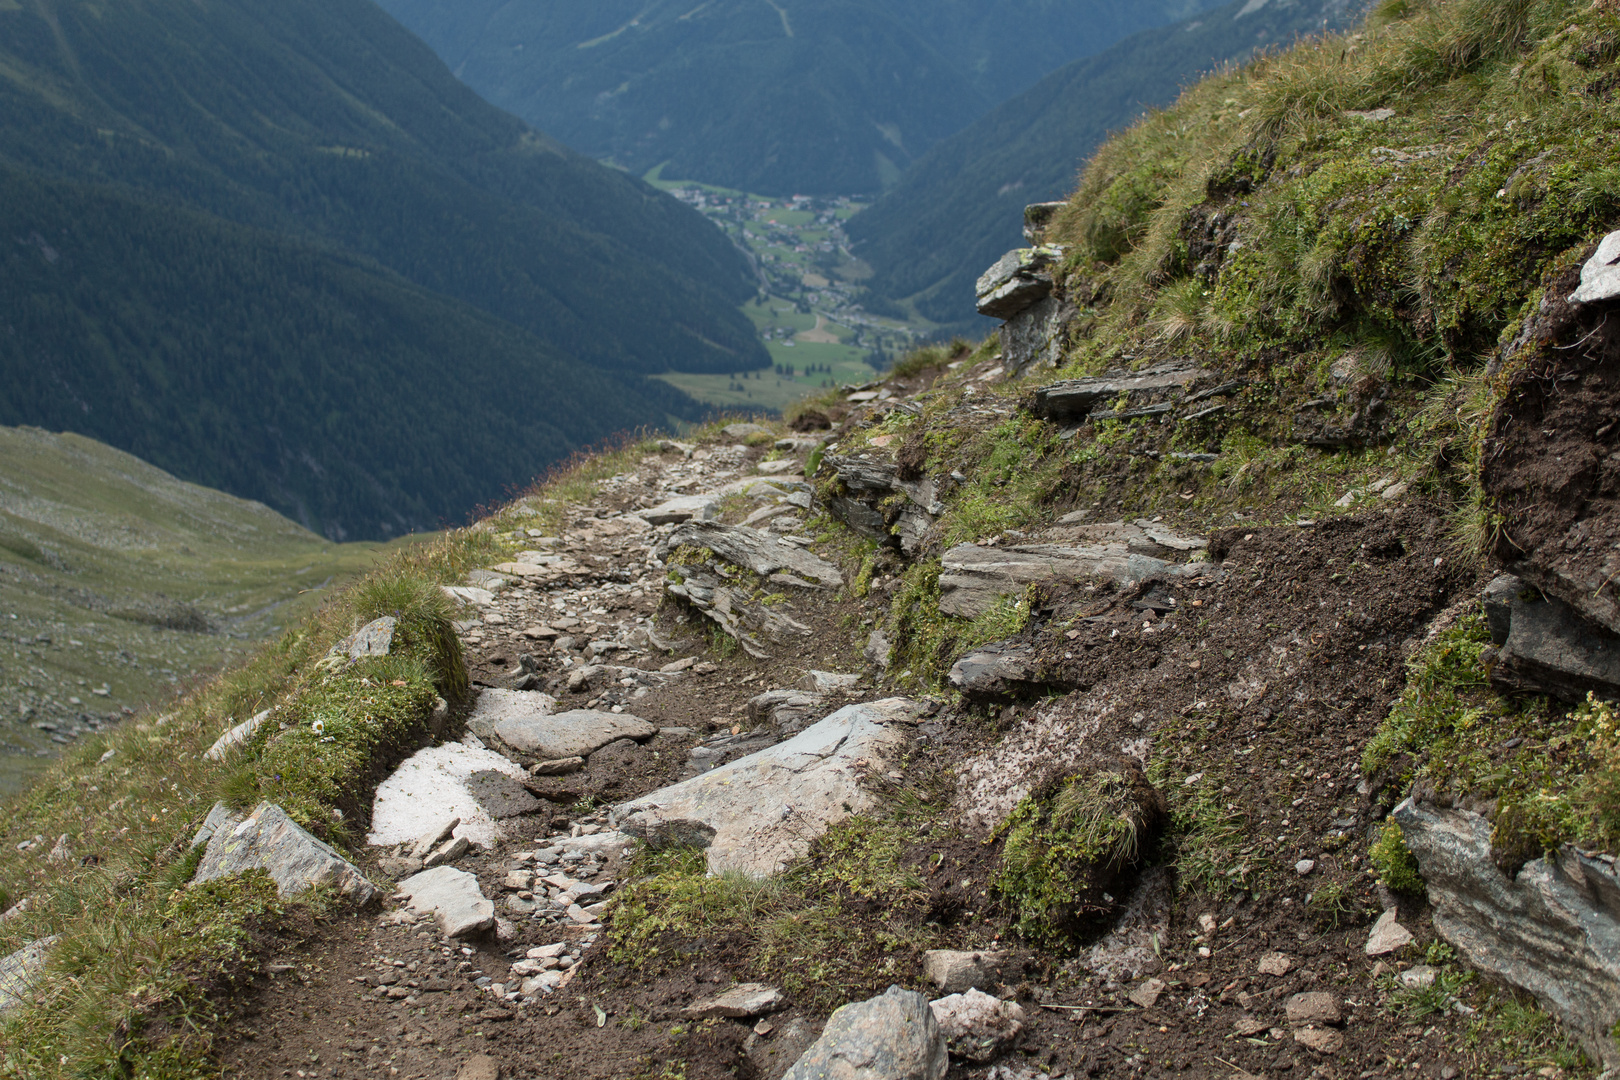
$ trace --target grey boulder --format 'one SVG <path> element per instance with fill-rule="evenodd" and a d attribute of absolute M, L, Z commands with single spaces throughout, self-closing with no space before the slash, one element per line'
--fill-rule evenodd
<path fill-rule="evenodd" d="M 1079 309 L 1069 297 L 1054 293 L 1046 296 L 1012 316 L 999 330 L 1003 362 L 1003 373 L 1011 378 L 1032 367 L 1055 367 L 1060 363 L 1069 341 L 1070 332 L 1080 314 Z"/>
<path fill-rule="evenodd" d="M 461 938 L 489 930 L 495 923 L 494 904 L 482 895 L 476 875 L 446 866 L 437 866 L 410 877 L 399 883 L 398 890 L 416 913 L 433 915 L 442 933 L 448 938 Z"/>
<path fill-rule="evenodd" d="M 783 1080 L 944 1080 L 949 1064 L 946 1042 L 926 996 L 893 985 L 883 996 L 843 1006 L 831 1015 L 821 1036 L 787 1072 Z"/>
<path fill-rule="evenodd" d="M 824 699 L 821 695 L 801 690 L 776 689 L 757 696 L 747 703 L 747 715 L 755 724 L 768 723 L 784 734 L 796 734 L 824 715 Z"/>
<path fill-rule="evenodd" d="M 1152 369 L 1140 372 L 1114 372 L 1099 376 L 1059 381 L 1036 390 L 1031 411 L 1037 416 L 1058 423 L 1077 423 L 1086 418 L 1097 406 L 1109 404 L 1126 395 L 1134 406 L 1144 399 L 1180 396 L 1190 385 L 1210 374 L 1202 369 L 1190 367 Z"/>
<path fill-rule="evenodd" d="M 710 551 L 724 560 L 767 579 L 776 576 L 798 578 L 803 584 L 836 590 L 844 583 L 838 568 L 807 550 L 783 541 L 772 534 L 754 529 L 711 522 L 690 522 L 678 527 L 660 543 L 656 553 L 664 560 L 684 545 Z"/>
<path fill-rule="evenodd" d="M 757 983 L 744 983 L 736 986 L 712 998 L 696 1003 L 684 1010 L 685 1015 L 694 1019 L 703 1019 L 715 1017 L 737 1019 L 761 1016 L 780 1008 L 786 999 L 781 991 L 773 987 Z"/>
<path fill-rule="evenodd" d="M 330 886 L 357 904 L 365 907 L 378 897 L 378 890 L 357 867 L 294 822 L 281 807 L 263 801 L 244 819 L 217 804 L 208 820 L 214 824 L 193 880 L 203 882 L 256 869 L 267 871 L 282 897 L 293 897 L 317 886 Z"/>
<path fill-rule="evenodd" d="M 398 620 L 391 616 L 385 616 L 369 623 L 331 648 L 328 657 L 344 657 L 351 661 L 369 657 L 388 656 L 390 652 Z"/>
<path fill-rule="evenodd" d="M 1433 808 L 1408 798 L 1392 813 L 1419 864 L 1433 909 L 1433 923 L 1438 933 L 1475 967 L 1534 994 L 1582 1044 L 1588 1054 L 1608 1069 L 1620 1068 L 1620 1047 L 1610 1035 L 1620 1017 L 1620 877 L 1614 864 L 1564 847 L 1555 857 L 1528 861 L 1511 880 L 1493 862 L 1491 851 L 1492 824 L 1485 818 L 1469 811 Z"/>
<path fill-rule="evenodd" d="M 710 872 L 740 871 L 756 876 L 770 875 L 806 853 L 811 842 L 833 824 L 876 804 L 864 781 L 868 773 L 879 773 L 907 745 L 916 707 L 909 699 L 896 698 L 845 707 L 786 741 L 615 808 L 619 829 L 656 847 L 693 846 L 706 848 Z"/>
<path fill-rule="evenodd" d="M 1059 248 L 1048 247 L 1014 249 L 1006 254 L 981 275 L 976 284 L 976 306 L 980 314 L 994 318 L 1009 319 L 1050 294 L 1054 284 L 1050 270 L 1062 254 Z"/>
<path fill-rule="evenodd" d="M 1009 695 L 1036 689 L 1041 685 L 1038 676 L 1039 669 L 1033 645 L 999 641 L 967 653 L 953 665 L 948 674 L 948 681 L 952 687 L 971 697 L 983 697 Z"/>

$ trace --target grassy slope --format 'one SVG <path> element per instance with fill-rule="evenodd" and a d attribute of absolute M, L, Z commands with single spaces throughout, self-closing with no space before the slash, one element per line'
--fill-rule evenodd
<path fill-rule="evenodd" d="M 917 155 L 1046 71 L 1139 29 L 1209 6 L 1206 0 L 1162 0 L 1130 5 L 1019 0 L 989 9 L 970 0 L 885 0 L 881 4 L 825 0 L 793 4 L 786 21 L 768 5 L 746 0 L 724 0 L 704 6 L 625 0 L 587 5 L 554 2 L 518 5 L 490 1 L 389 0 L 383 5 L 433 46 L 457 74 L 491 100 L 584 151 L 639 172 L 668 161 L 667 175 L 778 195 L 870 192 L 886 187 Z"/>
<path fill-rule="evenodd" d="M 263 506 L 178 480 L 141 460 L 81 436 L 0 427 L 0 746 L 0 791 L 15 792 L 47 765 L 37 754 L 60 749 L 35 722 L 70 729 L 84 712 L 97 716 L 168 700 L 194 678 L 251 655 L 270 636 L 305 618 L 328 588 L 365 569 L 388 549 L 378 544 L 331 544 Z"/>
<path fill-rule="evenodd" d="M 1142 31 L 1096 56 L 1074 61 L 924 154 L 898 185 L 848 226 L 858 254 L 874 267 L 869 287 L 892 300 L 915 296 L 921 312 L 938 321 L 956 325 L 973 319 L 973 286 L 978 274 L 1009 248 L 1022 245 L 1021 210 L 1026 204 L 1061 199 L 1072 189 L 1077 172 L 1099 144 L 1149 109 L 1170 103 L 1184 85 L 1215 67 L 1328 26 L 1343 25 L 1353 6 L 1341 0 L 1315 0 L 1242 14 L 1247 6 L 1239 0 L 1172 26 Z"/>

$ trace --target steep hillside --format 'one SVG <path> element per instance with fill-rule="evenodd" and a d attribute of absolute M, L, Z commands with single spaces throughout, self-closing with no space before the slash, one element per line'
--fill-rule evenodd
<path fill-rule="evenodd" d="M 233 676 L 199 688 L 172 711 L 74 748 L 38 787 L 0 809 L 0 893 L 23 900 L 0 925 L 23 991 L 0 1029 L 14 1073 L 40 1078 L 419 1074 L 799 1080 L 847 1069 L 852 1078 L 1260 1077 L 1590 1080 L 1620 1067 L 1620 328 L 1620 152 L 1614 141 L 1620 14 L 1608 0 L 1398 0 L 1357 28 L 1213 76 L 1099 148 L 1046 240 L 992 273 L 983 305 L 1009 320 L 996 336 L 910 354 L 878 383 L 830 390 L 772 426 L 722 423 L 585 460 L 471 527 L 391 561 Z"/>
<path fill-rule="evenodd" d="M 1171 26 L 1145 30 L 1092 57 L 1067 64 L 920 157 L 898 184 L 848 225 L 858 253 L 875 270 L 867 288 L 890 300 L 915 298 L 919 312 L 936 321 L 954 325 L 970 322 L 975 267 L 987 266 L 1006 250 L 1020 245 L 1019 213 L 1025 204 L 1061 199 L 1069 193 L 1082 164 L 1108 135 L 1129 125 L 1147 109 L 1168 105 L 1189 82 L 1225 63 L 1243 60 L 1254 51 L 1290 43 L 1299 36 L 1342 26 L 1365 6 L 1352 0 L 1277 0 L 1261 5 L 1236 1 Z"/>
<path fill-rule="evenodd" d="M 967 2 L 804 0 L 782 4 L 743 0 L 717 0 L 699 5 L 623 0 L 587 5 L 556 2 L 514 4 L 496 0 L 386 0 L 382 5 L 431 44 L 461 78 L 488 98 L 584 152 L 641 172 L 664 162 L 666 178 L 695 180 L 771 195 L 875 192 L 891 185 L 916 157 L 1046 71 L 1106 46 L 1126 34 L 1209 6 L 1202 0 L 1163 0 L 1131 5 L 1023 0 L 990 8 Z"/>
<path fill-rule="evenodd" d="M 0 10 L 0 163 L 13 196 L 5 200 L 5 388 L 0 421 L 70 427 L 132 451 L 190 478 L 264 500 L 328 535 L 390 535 L 457 517 L 578 446 L 623 428 L 697 414 L 697 406 L 637 373 L 740 370 L 769 363 L 738 303 L 755 288 L 747 259 L 697 214 L 638 182 L 565 150 L 476 98 L 389 17 L 364 3 L 99 6 L 55 0 Z M 274 418 L 261 381 L 267 367 L 304 367 L 302 399 Z M 411 416 L 410 440 L 389 439 L 390 420 Z M 403 469 L 396 442 L 429 465 Z"/>
<path fill-rule="evenodd" d="M 86 438 L 29 428 L 0 428 L 0 792 L 18 792 L 45 768 L 53 752 L 152 703 L 165 704 L 195 679 L 251 655 L 264 639 L 302 620 L 329 589 L 371 566 L 388 549 L 370 544 L 333 545 L 261 505 L 183 482 L 137 458 Z"/>

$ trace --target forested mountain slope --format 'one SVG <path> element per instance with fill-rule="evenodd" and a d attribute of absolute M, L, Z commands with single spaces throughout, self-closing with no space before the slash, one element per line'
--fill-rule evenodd
<path fill-rule="evenodd" d="M 585 441 L 697 407 L 631 373 L 749 369 L 769 361 L 736 304 L 754 288 L 746 258 L 697 214 L 632 179 L 571 152 L 477 98 L 389 16 L 360 0 L 240 0 L 204 6 L 164 0 L 108 8 L 69 0 L 0 6 L 0 168 L 5 174 L 4 330 L 0 332 L 0 422 L 67 426 L 140 455 L 191 480 L 261 499 L 328 535 L 384 535 L 457 517 Z M 299 369 L 298 393 L 267 373 Z"/>
<path fill-rule="evenodd" d="M 637 173 L 667 161 L 666 175 L 772 194 L 869 192 L 887 186 L 926 149 L 1048 71 L 1145 26 L 1161 24 L 1210 6 L 1208 0 L 1153 0 L 1136 4 L 1023 0 L 989 6 L 962 0 L 885 0 L 857 4 L 846 0 L 713 0 L 699 4 L 616 0 L 586 5 L 559 0 L 517 4 L 502 0 L 383 0 L 383 5 L 437 50 L 455 72 L 479 92 L 585 153 L 614 160 Z"/>
<path fill-rule="evenodd" d="M 877 274 L 868 285 L 890 300 L 918 296 L 918 310 L 936 322 L 959 323 L 973 318 L 973 283 L 978 273 L 1008 249 L 1022 243 L 1018 224 L 1024 204 L 1060 199 L 1071 191 L 1079 168 L 1104 139 L 1149 108 L 1168 104 L 1187 83 L 1215 67 L 1311 32 L 1344 26 L 1364 6 L 1352 0 L 1238 0 L 1173 26 L 1145 30 L 1095 56 L 1068 64 L 923 155 L 895 188 L 851 222 L 847 230 Z"/>

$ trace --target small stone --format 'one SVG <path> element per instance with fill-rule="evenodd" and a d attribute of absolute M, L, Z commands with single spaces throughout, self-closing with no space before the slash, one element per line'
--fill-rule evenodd
<path fill-rule="evenodd" d="M 1234 1022 L 1233 1029 L 1236 1034 L 1243 1037 L 1251 1037 L 1267 1030 L 1267 1023 L 1252 1016 L 1245 1015 Z"/>
<path fill-rule="evenodd" d="M 783 1080 L 818 1080 L 828 1077 L 858 1080 L 944 1080 L 950 1063 L 946 1044 L 927 998 L 894 985 L 882 996 L 843 1006 L 831 1015 L 820 1038 L 813 1043 L 786 1073 Z"/>
<path fill-rule="evenodd" d="M 1397 951 L 1414 941 L 1413 935 L 1396 921 L 1397 913 L 1391 910 L 1383 913 L 1375 923 L 1365 947 L 1365 955 L 1370 957 L 1386 955 Z"/>
<path fill-rule="evenodd" d="M 1605 236 L 1594 254 L 1582 267 L 1579 289 L 1568 298 L 1571 304 L 1586 304 L 1612 299 L 1620 295 L 1620 230 Z"/>
<path fill-rule="evenodd" d="M 1380 497 L 1385 500 L 1397 500 L 1406 494 L 1410 489 L 1411 485 L 1406 482 L 1398 482 L 1384 489 Z"/>
<path fill-rule="evenodd" d="M 383 857 L 378 860 L 378 869 L 384 874 L 392 878 L 400 878 L 419 872 L 424 868 L 421 860 L 407 857 Z"/>
<path fill-rule="evenodd" d="M 1156 978 L 1151 978 L 1134 988 L 1128 996 L 1130 1001 L 1145 1009 L 1153 1007 L 1159 998 L 1167 988 L 1167 984 Z"/>
<path fill-rule="evenodd" d="M 446 823 L 424 834 L 415 841 L 409 853 L 410 858 L 425 859 L 436 848 L 451 838 L 454 830 L 461 822 L 461 818 L 453 817 Z"/>
<path fill-rule="evenodd" d="M 1206 935 L 1214 934 L 1218 926 L 1216 918 L 1211 914 L 1205 913 L 1199 917 L 1198 921 L 1201 932 Z"/>
<path fill-rule="evenodd" d="M 1436 980 L 1438 972 L 1434 967 L 1427 965 L 1418 965 L 1397 974 L 1397 979 L 1403 986 L 1412 989 L 1423 989 L 1433 986 Z"/>
<path fill-rule="evenodd" d="M 529 767 L 530 774 L 536 776 L 556 776 L 572 774 L 581 770 L 585 764 L 585 758 L 578 756 L 569 757 L 539 762 Z"/>
<path fill-rule="evenodd" d="M 1292 968 L 1293 962 L 1288 956 L 1280 952 L 1273 952 L 1264 955 L 1259 962 L 1258 973 L 1275 977 L 1285 976 Z"/>
<path fill-rule="evenodd" d="M 1295 873 L 1302 877 L 1309 875 L 1314 869 L 1316 864 L 1314 859 L 1302 859 L 1295 863 Z"/>
<path fill-rule="evenodd" d="M 1340 1053 L 1344 1046 L 1344 1036 L 1338 1031 L 1331 1028 L 1307 1027 L 1294 1031 L 1294 1041 L 1322 1055 L 1332 1055 Z"/>
<path fill-rule="evenodd" d="M 975 989 L 971 989 L 964 994 L 955 994 L 932 1002 L 930 1006 L 951 1053 L 971 1061 L 984 1062 L 991 1060 L 1001 1048 L 1013 1041 L 1022 1029 L 1025 1016 L 1017 1002 L 1005 1001 Z"/>
<path fill-rule="evenodd" d="M 451 862 L 465 854 L 470 848 L 470 842 L 464 837 L 452 837 L 429 854 L 423 861 L 424 868 L 431 868 Z"/>
<path fill-rule="evenodd" d="M 1288 999 L 1285 1009 L 1288 1020 L 1292 1025 L 1337 1025 L 1343 1021 L 1342 1009 L 1336 998 L 1330 993 L 1317 991 L 1297 994 Z"/>
<path fill-rule="evenodd" d="M 417 912 L 434 914 L 443 935 L 451 938 L 464 937 L 490 929 L 495 925 L 494 905 L 482 895 L 476 876 L 444 865 L 416 874 L 400 883 L 399 890 Z"/>
<path fill-rule="evenodd" d="M 667 673 L 678 673 L 686 671 L 696 666 L 698 662 L 695 657 L 688 657 L 671 662 L 660 667 L 660 672 Z"/>

